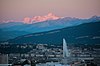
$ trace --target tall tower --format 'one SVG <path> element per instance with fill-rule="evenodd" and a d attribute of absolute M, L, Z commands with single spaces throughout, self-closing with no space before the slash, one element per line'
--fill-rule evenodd
<path fill-rule="evenodd" d="M 69 57 L 69 52 L 66 44 L 67 44 L 65 39 L 63 37 L 63 56 L 64 58 Z"/>

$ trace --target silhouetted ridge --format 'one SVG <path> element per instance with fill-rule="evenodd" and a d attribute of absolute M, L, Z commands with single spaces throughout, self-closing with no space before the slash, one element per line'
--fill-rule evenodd
<path fill-rule="evenodd" d="M 10 40 L 7 41 L 10 43 L 24 44 L 22 43 L 30 44 L 39 44 L 37 43 L 46 44 L 62 44 L 62 39 L 65 38 L 67 42 L 67 43 L 74 44 L 100 44 L 100 22 L 95 22 L 93 23 L 88 23 L 77 26 L 64 28 L 63 29 L 59 29 L 45 32 L 35 33 L 30 34 L 18 37 L 14 39 Z"/>

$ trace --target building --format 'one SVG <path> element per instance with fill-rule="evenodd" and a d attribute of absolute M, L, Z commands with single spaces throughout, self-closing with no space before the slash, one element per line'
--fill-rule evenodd
<path fill-rule="evenodd" d="M 68 63 L 72 60 L 70 60 L 70 55 L 68 54 L 70 54 L 67 47 L 65 39 L 63 39 L 63 57 L 62 57 L 60 62 L 53 62 L 41 63 L 43 64 L 39 63 L 41 64 L 36 64 L 36 66 L 72 66 Z"/>
<path fill-rule="evenodd" d="M 8 64 L 8 54 L 0 54 L 0 64 Z"/>
<path fill-rule="evenodd" d="M 59 63 L 49 62 L 45 63 L 40 64 L 42 63 L 36 64 L 36 66 L 71 66 L 69 65 L 63 65 Z"/>

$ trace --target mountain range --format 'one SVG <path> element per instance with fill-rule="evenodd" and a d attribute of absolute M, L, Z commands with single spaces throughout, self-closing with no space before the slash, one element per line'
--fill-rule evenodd
<path fill-rule="evenodd" d="M 99 22 L 95 22 L 87 23 L 71 27 L 68 27 L 60 29 L 53 30 L 44 32 L 37 33 L 33 33 L 17 37 L 13 39 L 8 40 L 7 42 L 9 42 L 11 44 L 54 44 L 58 45 L 62 44 L 62 39 L 65 38 L 68 44 L 100 44 L 100 20 Z"/>
<path fill-rule="evenodd" d="M 0 41 L 6 41 L 6 40 L 15 38 L 19 36 L 28 34 L 33 33 L 43 32 L 52 30 L 59 29 L 63 28 L 68 27 L 76 26 L 81 24 L 95 22 L 100 21 L 100 17 L 98 16 L 94 16 L 88 19 L 84 19 L 74 18 L 68 17 L 58 18 L 55 16 L 56 18 L 58 19 L 51 19 L 51 21 L 48 17 L 48 20 L 44 20 L 41 22 L 34 23 L 34 22 L 30 24 L 29 24 L 22 22 L 12 22 L 4 23 L 0 24 L 0 34 L 1 38 L 0 36 Z M 54 15 L 51 14 L 51 16 L 53 16 L 54 18 Z M 48 15 L 50 16 L 50 14 Z"/>
<path fill-rule="evenodd" d="M 48 20 L 56 20 L 61 18 L 63 17 L 59 17 L 52 13 L 48 13 L 47 15 L 43 16 L 35 16 L 31 18 L 29 17 L 25 17 L 24 19 L 24 23 L 30 24 L 38 22 L 42 22 Z"/>

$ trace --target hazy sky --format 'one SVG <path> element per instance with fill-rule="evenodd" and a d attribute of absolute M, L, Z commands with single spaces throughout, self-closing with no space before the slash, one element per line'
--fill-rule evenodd
<path fill-rule="evenodd" d="M 23 20 L 24 17 L 31 17 L 39 15 L 45 15 L 49 13 L 50 12 L 51 12 L 59 16 L 63 16 L 74 17 L 84 18 L 88 18 L 94 15 L 96 15 L 100 16 L 100 0 L 0 0 L 0 21 L 7 20 L 14 20 L 18 21 Z"/>

